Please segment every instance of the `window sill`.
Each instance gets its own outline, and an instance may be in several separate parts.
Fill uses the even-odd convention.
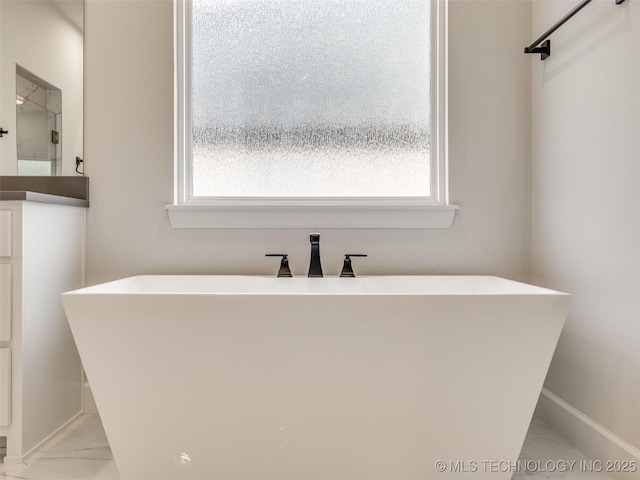
[[[255,228],[259,229],[276,228],[354,229],[365,228],[395,228],[400,229],[451,228],[457,205],[438,205],[414,198],[400,199],[355,199],[334,198],[330,199],[223,199],[201,203],[189,203],[174,205],[165,205],[173,228]]]

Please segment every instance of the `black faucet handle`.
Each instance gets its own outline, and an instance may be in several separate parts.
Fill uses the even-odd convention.
[[[323,277],[323,274],[320,257],[320,233],[310,233],[311,252],[310,253],[310,262],[308,274],[308,277]]]
[[[292,277],[292,275],[289,266],[288,258],[288,254],[265,254],[266,257],[282,257],[280,267],[278,271],[277,277]]]
[[[367,254],[345,254],[344,264],[341,272],[340,277],[355,277],[352,267],[351,257],[367,257]]]

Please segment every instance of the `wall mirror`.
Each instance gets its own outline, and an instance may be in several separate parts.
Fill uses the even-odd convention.
[[[39,78],[18,66],[16,76],[16,128],[18,175],[34,175],[38,176],[57,175],[61,174],[61,156],[60,131],[62,124],[61,90]]]
[[[1,0],[0,5],[0,127],[4,132],[0,141],[0,175],[75,175],[82,171],[82,164],[78,170],[76,158],[83,159],[83,55],[84,5],[83,0]]]

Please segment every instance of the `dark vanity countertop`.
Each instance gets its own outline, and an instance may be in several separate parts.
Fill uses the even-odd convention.
[[[73,176],[41,177],[37,176],[0,176],[0,200],[12,201],[21,200],[85,207],[89,206],[89,177]]]

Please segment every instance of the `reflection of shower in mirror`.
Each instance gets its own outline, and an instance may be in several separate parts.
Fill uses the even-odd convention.
[[[62,122],[62,94],[61,90],[18,66],[16,70],[16,123],[18,175],[33,175],[38,176],[61,175],[61,157],[60,130]]]

